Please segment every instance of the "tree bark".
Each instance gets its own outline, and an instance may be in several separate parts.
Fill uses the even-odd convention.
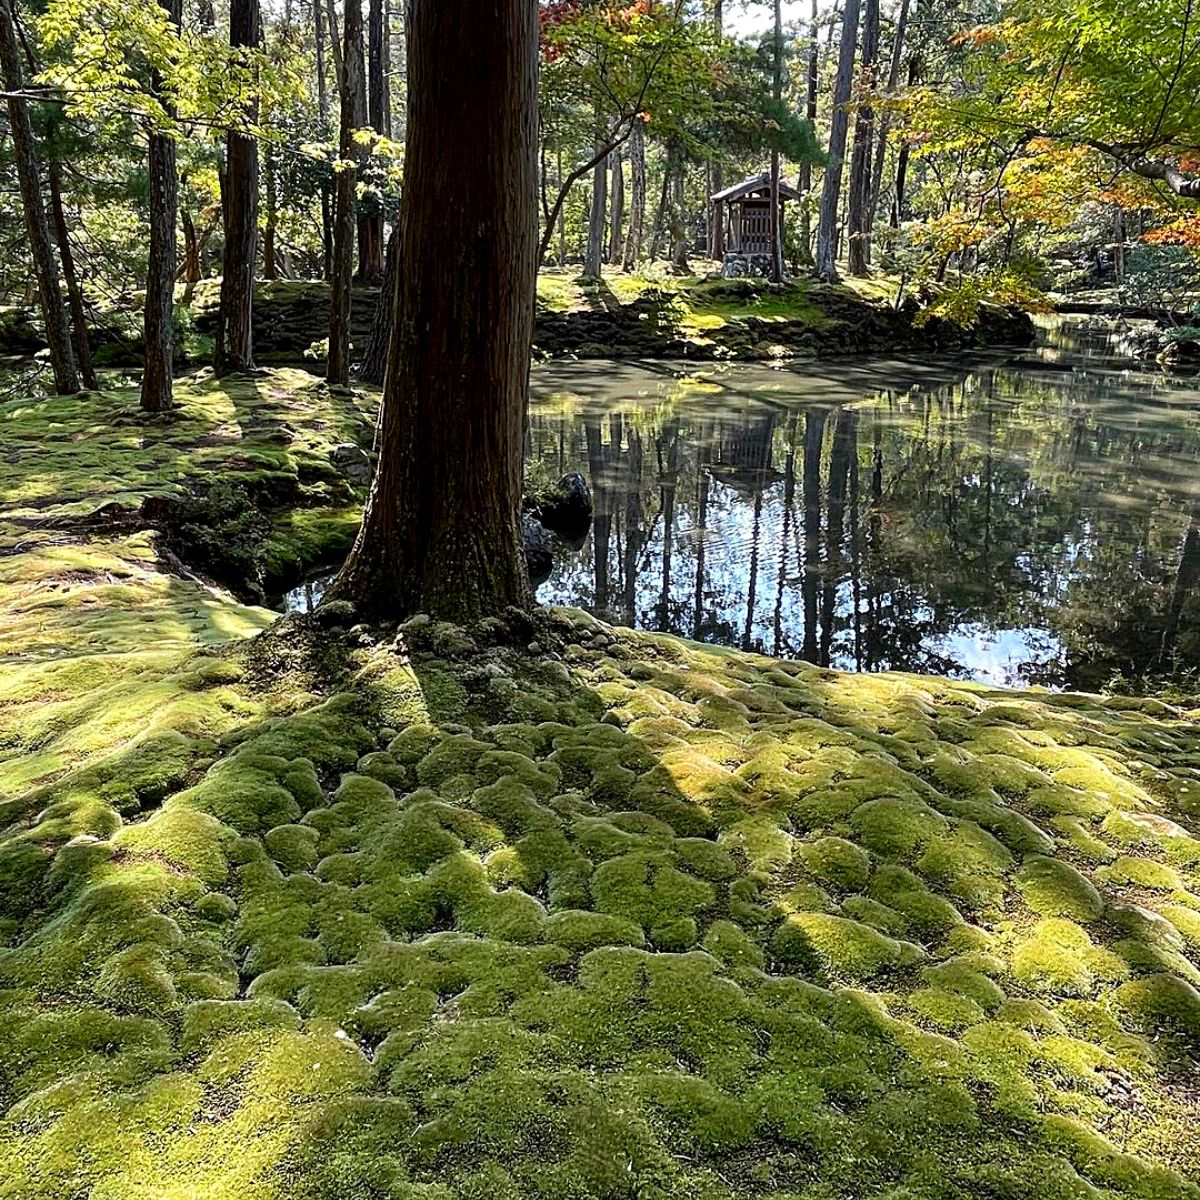
[[[176,271],[176,225],[178,202],[178,186],[175,139],[170,133],[155,131],[150,134],[148,169],[149,244],[146,293],[144,312],[144,342],[145,362],[141,386],[140,406],[147,412],[164,412],[173,406],[174,333],[173,328],[174,290]],[[182,0],[159,0],[172,23],[178,30],[182,15]],[[161,101],[166,118],[174,118],[176,106],[165,96]],[[157,73],[151,86],[157,91],[163,84]]]
[[[263,280],[274,280],[278,278],[277,263],[277,223],[278,195],[275,150],[268,144],[264,152],[264,170],[265,212],[262,255],[263,261],[262,274]]]
[[[675,272],[682,274],[690,273],[686,217],[686,198],[685,189],[686,179],[685,162],[680,154],[673,177],[671,217],[672,253],[672,267]]]
[[[411,0],[408,26],[409,134],[396,319],[379,433],[380,459],[360,536],[331,594],[354,600],[364,616],[397,618],[423,610],[444,619],[466,622],[532,602],[520,531],[526,391],[531,349],[537,247],[536,167],[538,32],[536,5],[527,0],[494,0],[488,5],[465,5],[436,0]]]
[[[59,276],[42,195],[39,163],[26,101],[23,97],[24,79],[12,0],[0,0],[0,73],[7,96],[7,109],[30,253],[34,264],[49,349],[55,389],[59,395],[78,392],[80,385],[67,315],[60,290]]]
[[[325,72],[325,31],[322,10],[322,0],[312,0],[312,10],[314,31],[316,80],[319,118],[323,127],[327,127],[330,119],[330,109]]]
[[[624,246],[623,267],[626,272],[635,272],[640,262],[646,210],[646,172],[644,124],[639,118],[635,123],[630,140],[630,208],[628,229]]]
[[[384,382],[390,340],[393,327],[399,264],[400,242],[400,229],[398,221],[393,229],[388,242],[383,281],[369,339],[365,348],[358,378],[364,382],[378,385]]]
[[[709,257],[718,261],[723,261],[725,252],[725,214],[722,206],[709,201]],[[709,189],[710,196],[718,193],[724,189],[724,167],[722,162],[715,161],[710,164]],[[724,36],[724,9],[722,0],[715,0],[713,11],[713,28],[718,40]]]
[[[851,96],[859,19],[860,0],[846,0],[844,11],[837,72],[835,83],[827,164],[823,181],[817,241],[816,270],[818,277],[826,281],[837,281],[836,257],[843,168],[848,132],[848,106]]]
[[[815,131],[818,114],[819,78],[818,0],[812,0],[809,30],[809,40],[806,70],[806,118]],[[811,261],[812,251],[812,227],[809,196],[812,189],[812,163],[806,160],[801,163],[797,187],[803,198],[800,203],[800,240],[805,261]]]
[[[607,211],[607,164],[608,154],[597,161],[593,169],[593,181],[589,212],[588,240],[583,274],[585,278],[597,279],[601,277],[602,269]]]
[[[872,170],[872,175],[867,217],[872,226],[876,220],[892,114],[887,109],[881,114]],[[901,0],[892,43],[886,89],[890,98],[896,92],[905,42],[910,8],[910,0]]]
[[[47,173],[51,205],[52,226],[59,253],[67,295],[71,326],[72,345],[77,367],[83,386],[88,389],[96,389],[97,381],[93,364],[81,289],[73,254],[63,201],[61,184],[62,162],[53,158],[48,165]]]
[[[382,135],[386,132],[388,103],[385,69],[385,41],[386,15],[385,0],[368,0],[368,54],[365,102],[359,121],[360,126],[368,122],[375,132]],[[381,282],[384,272],[384,209],[380,197],[373,193],[359,206],[358,217],[359,239],[359,261],[357,277],[360,282],[371,284]]]
[[[771,281],[777,284],[782,282],[784,272],[781,209],[780,198],[780,152],[776,145],[772,150],[770,169],[770,215],[771,251]],[[773,59],[772,95],[777,105],[782,105],[783,57],[783,37],[781,0],[774,0]]]
[[[612,266],[621,266],[623,259],[623,241],[625,198],[623,166],[623,156],[619,148],[610,155],[611,174],[609,227],[610,233],[609,261]]]
[[[259,166],[257,141],[253,136],[231,129],[226,136],[226,163],[221,179],[222,205],[225,240],[220,314],[215,365],[217,374],[253,370],[253,299],[257,250]],[[262,40],[261,15],[258,0],[232,0],[230,12],[230,45],[235,49],[257,50]],[[259,109],[258,98],[252,98],[245,109],[244,118],[249,125],[257,121]]]
[[[363,36],[361,8],[358,0],[349,0],[344,5],[344,17],[339,155],[340,163],[335,182],[333,233],[334,237],[330,319],[326,379],[331,384],[345,386],[349,383],[350,361],[350,339],[356,194],[360,157],[353,136],[359,114],[360,96],[365,96],[362,45]],[[362,228],[360,224],[359,231],[361,244]]]
[[[851,275],[860,277],[868,274],[870,260],[872,155],[874,136],[874,113],[868,98],[875,88],[875,64],[878,56],[879,36],[879,0],[864,0],[861,52],[860,86],[861,100],[856,118],[847,209],[848,247],[848,267]]]

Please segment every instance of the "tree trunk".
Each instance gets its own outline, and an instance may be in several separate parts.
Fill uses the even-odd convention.
[[[144,312],[144,344],[145,362],[141,387],[141,407],[148,412],[163,412],[173,407],[173,375],[174,353],[173,318],[176,269],[176,224],[178,201],[175,137],[163,132],[151,132],[149,139],[148,179],[149,239],[147,279]],[[182,0],[159,0],[172,23],[178,30],[182,15]],[[174,118],[176,108],[168,97],[162,100],[165,117]],[[163,82],[157,77],[152,80],[152,88],[157,91]]]
[[[385,45],[386,13],[385,0],[368,0],[368,56],[365,107],[359,117],[360,125],[367,121],[375,132],[382,135],[386,132],[388,103],[385,69]],[[371,284],[381,282],[384,272],[384,211],[381,199],[377,194],[370,194],[365,203],[359,203],[359,261],[357,277],[360,282]]]
[[[619,148],[610,155],[611,172],[610,205],[610,237],[609,260],[610,264],[619,267],[623,260],[623,237],[625,196],[622,152]]]
[[[862,32],[860,86],[862,100],[856,117],[847,211],[848,241],[848,264],[851,275],[864,277],[868,272],[870,258],[872,153],[874,136],[874,112],[867,99],[875,88],[875,64],[878,56],[879,34],[879,0],[865,0]]]
[[[379,434],[380,460],[359,539],[331,594],[353,600],[365,616],[396,618],[421,611],[464,623],[532,602],[520,531],[526,392],[531,348],[537,249],[536,166],[538,37],[537,6],[527,0],[494,0],[488,5],[449,4],[442,0],[411,0],[408,26],[409,134],[396,319]]]
[[[590,279],[601,279],[603,258],[607,209],[607,156],[598,161],[593,169],[593,181],[589,212],[588,239],[583,275]]]
[[[53,158],[48,165],[48,179],[54,236],[58,246],[67,296],[71,324],[72,346],[80,378],[85,389],[96,389],[97,381],[93,364],[81,289],[75,264],[63,202],[61,184],[62,162]]]
[[[222,204],[225,240],[220,315],[215,366],[217,374],[253,370],[253,301],[257,247],[259,165],[257,141],[254,137],[231,129],[226,136],[226,163],[221,179]],[[261,16],[258,0],[232,0],[230,12],[230,45],[235,49],[258,49],[262,39]],[[247,105],[243,116],[248,125],[258,120],[259,102],[254,97]]]
[[[662,236],[666,226],[672,188],[674,165],[674,151],[668,148],[667,159],[664,167],[663,184],[658,207],[652,229],[649,254],[651,263],[659,258]]]
[[[325,72],[325,30],[322,9],[322,0],[312,0],[312,10],[314,31],[316,80],[319,117],[323,128],[327,127],[330,119],[330,109]]]
[[[24,79],[12,0],[0,0],[0,73],[7,96],[7,109],[30,253],[34,263],[56,392],[63,395],[77,392],[80,386],[71,338],[70,327],[60,290],[59,279],[41,188],[39,164],[26,101],[23,97]]]
[[[816,270],[818,277],[826,281],[837,281],[836,253],[844,158],[848,132],[848,106],[851,96],[859,18],[860,0],[846,0],[844,11],[837,73],[835,81],[827,164],[823,181],[817,241]]]
[[[331,384],[345,386],[349,383],[350,361],[350,339],[356,194],[360,155],[352,135],[357,125],[360,95],[364,96],[361,7],[357,0],[349,0],[344,6],[344,28],[339,155],[341,162],[335,181],[333,233],[334,237],[330,319],[326,379]],[[360,247],[363,229],[359,224]]]
[[[782,283],[784,271],[781,210],[780,197],[780,152],[776,145],[772,150],[770,169],[770,214],[771,254],[771,281],[777,284]],[[773,74],[772,95],[777,105],[782,105],[783,57],[783,37],[781,0],[774,0],[773,61]]]
[[[709,234],[708,245],[709,257],[718,261],[723,261],[725,252],[725,213],[722,205],[710,203],[709,212]],[[710,196],[718,193],[724,189],[724,169],[721,161],[713,161],[710,166]],[[724,36],[723,5],[722,0],[715,0],[713,12],[713,27],[718,40]]]
[[[630,140],[630,209],[628,231],[625,239],[623,267],[626,272],[636,271],[640,262],[646,210],[646,173],[644,125],[639,118],[634,125]]]
[[[805,112],[808,121],[815,131],[818,114],[819,78],[818,0],[812,0],[809,30],[809,41],[806,74],[806,101]],[[812,251],[812,226],[809,196],[812,189],[812,163],[806,160],[801,164],[798,182],[798,189],[802,195],[800,211],[800,241],[805,261],[811,261]]]
[[[383,281],[369,339],[365,348],[358,378],[363,382],[379,385],[384,382],[390,340],[394,322],[395,297],[399,268],[400,230],[398,221],[393,229],[388,242]]]
[[[275,155],[275,149],[268,144],[264,154],[265,196],[265,217],[263,233],[263,260],[262,277],[266,280],[274,280],[278,278],[277,263],[277,218],[278,196]]]
[[[688,248],[685,187],[686,179],[685,164],[681,155],[676,165],[673,178],[671,216],[672,254],[672,267],[675,272],[682,274],[690,273],[690,265],[688,259]]]
[[[882,185],[882,178],[885,161],[891,116],[890,110],[885,109],[881,116],[873,164],[871,186],[868,202],[867,218],[872,226],[875,222]],[[901,0],[891,50],[886,88],[889,97],[895,94],[899,81],[899,76],[907,30],[910,0]]]

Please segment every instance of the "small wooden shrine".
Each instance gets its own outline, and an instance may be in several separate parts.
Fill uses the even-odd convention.
[[[725,275],[769,274],[771,263],[771,178],[769,172],[763,172],[714,194],[709,198],[713,208],[713,229],[720,232],[718,243],[712,250],[721,251]],[[782,231],[784,219],[784,205],[789,201],[801,199],[801,193],[780,179],[779,185],[780,223]]]

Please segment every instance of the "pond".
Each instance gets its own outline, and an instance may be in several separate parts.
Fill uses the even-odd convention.
[[[1200,659],[1200,387],[1111,354],[1108,334],[1064,320],[1042,328],[1038,346],[1026,352],[923,360],[812,362],[782,366],[596,362],[545,364],[534,369],[528,452],[531,475],[544,481],[578,469],[590,482],[597,510],[584,544],[563,548],[537,594],[541,602],[581,606],[619,623],[855,671],[905,670],[1013,686],[1096,689],[1114,682],[1192,685]],[[319,600],[325,580],[318,577],[289,594],[286,607],[305,610]]]
[[[579,469],[592,484],[596,510],[593,529],[580,549],[563,553],[537,595],[542,602],[579,605],[627,624],[851,670],[928,672],[998,684],[1095,689],[1117,678],[1188,681],[1200,662],[1200,387],[1110,355],[1106,337],[1075,323],[1044,328],[1038,348],[1023,353],[931,362],[809,363],[775,370],[756,366],[685,368],[588,363],[536,370],[529,445],[532,470],[546,476]]]

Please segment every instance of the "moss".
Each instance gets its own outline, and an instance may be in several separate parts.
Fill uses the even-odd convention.
[[[1124,984],[1116,990],[1115,999],[1118,1006],[1139,1028],[1153,1034],[1163,1034],[1176,1039],[1194,1056],[1200,1047],[1200,992],[1189,983],[1173,975],[1158,974]]]
[[[812,971],[823,971],[832,977],[857,981],[867,979],[912,959],[913,955],[901,942],[855,920],[821,913],[798,913],[790,915],[772,938],[772,952],[781,962]]]
[[[1041,915],[1051,917],[1065,917],[1076,921],[1087,922],[1097,920],[1103,912],[1104,903],[1093,884],[1067,863],[1039,855],[1029,855],[1015,878],[1015,885],[1030,908]]]
[[[1065,918],[1048,918],[1039,922],[1031,935],[1013,948],[1011,964],[1013,976],[1025,986],[1036,991],[1062,995],[1088,995],[1102,982],[1111,983],[1122,979],[1128,970],[1117,955],[1095,945],[1083,929]]]
[[[870,897],[903,915],[913,934],[924,940],[935,940],[943,936],[963,919],[951,903],[931,892],[916,875],[902,867],[884,866],[877,871],[871,881]]]
[[[949,832],[946,820],[921,801],[898,799],[880,799],[866,802],[851,812],[849,820],[859,840],[869,849],[887,858],[907,859],[934,839]]]
[[[866,886],[870,871],[870,858],[865,852],[851,842],[839,837],[823,837],[812,843],[799,847],[798,854],[810,872],[824,884],[846,891],[860,891]]]
[[[688,919],[714,902],[715,894],[711,885],[677,870],[667,856],[642,852],[609,860],[599,865],[592,874],[590,888],[597,911],[628,919],[648,930],[677,920]]]
[[[1186,890],[1182,879],[1172,867],[1145,857],[1122,855],[1110,865],[1101,869],[1098,873],[1101,878],[1115,884],[1160,891],[1181,892]]]

